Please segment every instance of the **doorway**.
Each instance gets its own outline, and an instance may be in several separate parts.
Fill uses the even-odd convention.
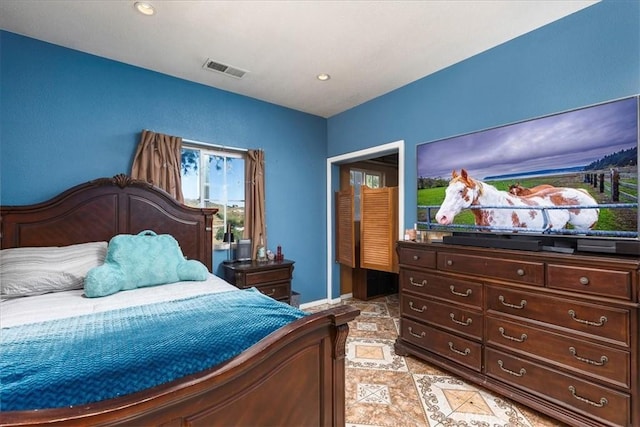
[[[362,150],[333,157],[327,159],[327,268],[327,301],[332,302],[340,301],[340,266],[335,261],[335,217],[334,192],[340,190],[340,166],[348,164],[373,161],[390,163],[393,159],[397,159],[397,176],[398,196],[398,236],[402,236],[404,227],[404,141],[398,141]]]

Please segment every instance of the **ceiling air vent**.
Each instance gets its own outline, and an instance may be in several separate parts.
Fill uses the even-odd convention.
[[[231,66],[209,59],[207,59],[203,66],[205,69],[216,72],[221,73],[225,75],[239,79],[243,78],[247,71]]]

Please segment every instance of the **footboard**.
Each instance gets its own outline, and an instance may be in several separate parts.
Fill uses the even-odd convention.
[[[83,425],[232,426],[345,426],[345,373],[344,362],[348,323],[358,315],[360,311],[348,306],[339,306],[298,320],[276,331],[240,355],[212,369],[141,392],[115,399],[78,407],[31,411],[0,412],[0,426],[51,425]]]

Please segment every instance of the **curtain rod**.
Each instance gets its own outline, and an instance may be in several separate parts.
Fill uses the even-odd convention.
[[[216,148],[229,151],[237,151],[246,152],[249,150],[248,149],[229,147],[211,143],[193,140],[183,138],[182,141],[189,144],[193,144],[198,145],[214,148]]]

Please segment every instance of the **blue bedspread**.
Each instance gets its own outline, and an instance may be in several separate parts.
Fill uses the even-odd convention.
[[[238,290],[174,301],[135,307],[95,314],[7,328],[0,330],[0,410],[4,411],[75,406],[108,399],[138,391],[194,373],[216,365],[237,355],[280,327],[305,315],[302,311],[275,301],[254,290]]]

